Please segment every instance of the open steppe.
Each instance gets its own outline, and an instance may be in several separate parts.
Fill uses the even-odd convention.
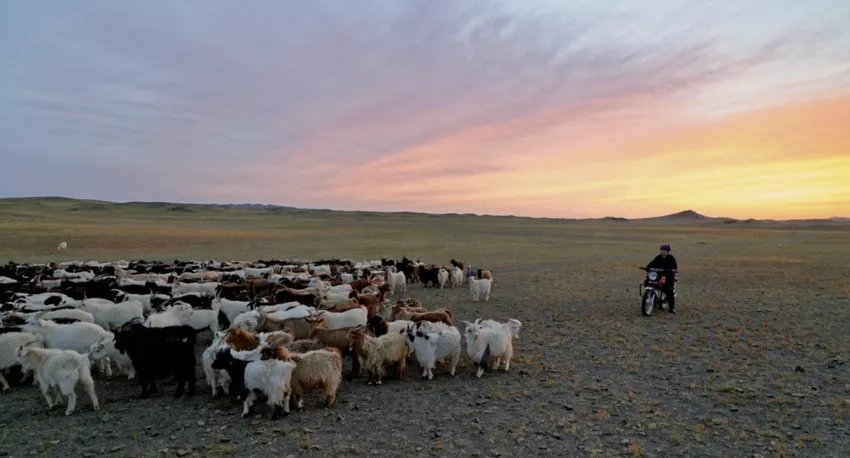
[[[318,396],[307,397],[308,409],[271,423],[262,406],[251,420],[240,419],[238,405],[212,399],[199,371],[198,395],[174,401],[172,384],[164,383],[160,395],[137,401],[138,384],[119,377],[95,380],[103,408],[95,413],[81,396],[76,414],[65,418],[59,409],[47,414],[44,399],[35,387],[17,387],[0,397],[0,453],[12,456],[400,456],[614,456],[653,457],[850,456],[850,224],[740,222],[679,218],[643,221],[596,220],[578,221],[456,215],[391,214],[236,208],[174,204],[117,204],[61,199],[0,200],[0,262],[42,262],[66,260],[195,259],[350,258],[359,260],[406,256],[444,265],[453,257],[494,271],[495,282],[490,302],[471,302],[468,288],[438,290],[415,285],[391,298],[416,297],[429,307],[450,307],[458,318],[520,319],[522,327],[510,373],[490,372],[476,381],[470,361],[463,359],[457,378],[440,369],[432,382],[419,380],[417,364],[411,364],[406,379],[368,387],[363,379],[342,383],[336,407],[324,409]],[[670,243],[681,267],[677,315],[640,316],[638,286],[643,277],[637,266],[650,261],[660,243]],[[68,242],[68,251],[55,251],[60,241]]]

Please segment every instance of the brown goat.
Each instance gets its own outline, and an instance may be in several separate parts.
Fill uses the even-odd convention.
[[[305,317],[297,318],[277,319],[261,313],[258,318],[257,327],[257,332],[267,332],[285,330],[289,329],[296,340],[308,338],[312,327],[311,323]]]
[[[349,331],[355,328],[356,326],[340,328],[331,330],[326,327],[321,322],[317,322],[310,334],[309,338],[317,340],[327,347],[331,347],[339,349],[343,355],[351,357],[352,363],[351,377],[359,377],[360,371],[360,361],[358,357],[351,352],[351,343],[348,337]]]
[[[438,322],[443,322],[453,327],[453,313],[451,310],[443,308],[427,312],[414,312],[406,308],[402,307],[397,312],[394,307],[394,319],[403,319],[415,322],[423,321]]]
[[[293,361],[290,353],[285,347],[276,345],[273,345],[262,348],[260,352],[260,359],[262,360],[275,359],[285,361]]]
[[[349,283],[353,291],[362,292],[363,289],[373,284],[372,280],[367,278],[360,278]]]
[[[393,321],[399,319],[407,319],[401,317],[411,313],[425,313],[429,311],[423,306],[416,307],[404,305],[400,300],[399,302],[391,308],[391,314],[390,319]]]
[[[449,260],[454,267],[458,267],[463,271],[465,271],[465,263],[462,261],[458,261],[454,259]]]
[[[228,331],[225,337],[225,342],[231,346],[235,351],[244,351],[256,349],[259,345],[259,342],[255,335],[241,328],[235,328]]]

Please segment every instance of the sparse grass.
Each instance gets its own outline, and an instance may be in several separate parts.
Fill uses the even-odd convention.
[[[571,221],[425,215],[246,210],[205,207],[172,210],[169,204],[104,205],[68,200],[0,201],[0,261],[37,262],[77,259],[231,259],[347,257],[358,259],[410,256],[446,265],[451,257],[494,270],[496,280],[490,302],[471,303],[467,288],[440,290],[410,284],[407,294],[432,307],[449,306],[458,319],[517,318],[523,322],[510,372],[489,372],[479,380],[465,355],[453,379],[440,364],[433,381],[420,381],[418,364],[411,363],[405,380],[368,388],[362,380],[343,383],[336,406],[324,410],[318,397],[307,399],[307,411],[270,423],[261,402],[253,420],[239,419],[240,405],[210,398],[200,378],[196,398],[172,400],[173,385],[162,383],[162,395],[136,402],[137,381],[95,379],[107,421],[99,421],[82,395],[74,416],[43,415],[43,398],[32,387],[15,387],[3,397],[0,413],[0,449],[56,456],[60,448],[46,450],[54,438],[62,440],[64,456],[105,455],[116,445],[127,456],[158,456],[160,450],[204,449],[212,455],[301,456],[351,455],[438,456],[554,456],[578,449],[583,456],[736,456],[756,449],[764,456],[850,456],[844,429],[850,417],[849,364],[850,309],[845,306],[850,284],[850,231],[844,226],[688,224],[678,225],[637,222]],[[677,315],[640,316],[636,288],[642,277],[636,266],[647,262],[660,242],[671,242],[682,269]],[[65,240],[69,251],[56,253],[56,245]]]

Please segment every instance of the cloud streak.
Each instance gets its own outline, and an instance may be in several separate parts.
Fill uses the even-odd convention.
[[[825,134],[799,104],[824,99],[839,100],[829,109],[841,113],[850,82],[850,6],[843,2],[752,1],[742,6],[657,0],[642,3],[531,1],[372,1],[357,5],[339,0],[304,2],[256,1],[248,8],[228,1],[188,1],[133,4],[97,1],[82,5],[9,3],[0,8],[0,61],[10,63],[0,76],[0,161],[0,196],[61,195],[122,200],[249,202],[349,209],[479,212],[551,216],[601,216],[605,214],[659,213],[672,204],[732,215],[748,211],[739,204],[701,198],[693,179],[713,188],[737,187],[736,163],[751,155],[757,165],[783,158],[801,168],[799,178],[776,172],[739,189],[739,199],[772,216],[835,210],[833,188],[807,193],[829,155],[847,150],[839,126]],[[691,201],[638,190],[661,172]],[[784,130],[754,137],[740,127],[783,124]],[[805,145],[831,135],[831,150],[807,151]],[[695,157],[711,158],[712,174],[695,174],[688,166],[707,167]],[[798,194],[769,193],[781,183],[798,185]]]

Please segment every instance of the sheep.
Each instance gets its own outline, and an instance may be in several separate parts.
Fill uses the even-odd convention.
[[[218,351],[226,347],[226,343],[223,342],[224,332],[215,332],[213,341],[209,347],[205,349],[202,355],[202,364],[206,380],[211,388],[212,396],[217,397],[219,387],[227,397],[229,395],[229,389],[231,382],[230,374],[225,370],[219,369],[214,369],[212,366]]]
[[[291,398],[299,411],[305,410],[302,394],[305,389],[321,389],[326,398],[326,407],[330,408],[335,404],[336,394],[342,379],[342,356],[340,350],[336,348],[329,348],[297,354],[287,352],[283,347],[272,347],[261,350],[261,359],[287,359],[296,363],[290,382],[291,390]]]
[[[406,287],[407,281],[404,272],[387,272],[387,283],[390,287],[390,295],[395,294],[396,287],[400,287],[400,292],[406,292]]]
[[[60,251],[67,250],[67,242],[63,241],[58,244],[57,251]]]
[[[451,273],[451,284],[452,288],[458,287],[463,285],[464,279],[464,274],[463,270],[456,266]]]
[[[369,336],[365,331],[365,327],[361,326],[350,331],[348,335],[351,346],[358,358],[362,359],[368,373],[367,384],[381,385],[385,365],[391,364],[397,366],[396,374],[398,379],[402,379],[409,349],[404,331],[398,333],[388,334],[378,337]]]
[[[451,376],[456,376],[456,368],[460,358],[461,348],[461,337],[459,331],[453,326],[439,325],[435,323],[418,322],[415,331],[413,326],[409,326],[406,331],[409,345],[415,352],[418,361],[423,370],[422,377],[431,381],[437,360],[450,359],[450,372]]]
[[[144,323],[145,327],[157,328],[175,326],[188,325],[192,319],[193,311],[192,307],[187,303],[179,302],[174,305],[167,307],[164,312],[151,314]]]
[[[107,329],[122,325],[136,318],[143,319],[144,315],[144,308],[140,302],[136,301],[126,301],[119,304],[104,300],[85,299],[82,303],[80,309],[88,312],[92,314],[95,324]]]
[[[335,329],[352,326],[364,326],[367,324],[368,312],[366,307],[360,306],[340,313],[336,313],[325,311],[321,311],[312,317],[307,318],[308,321],[315,321],[324,322],[328,329]]]
[[[289,405],[291,396],[291,380],[296,364],[290,361],[283,361],[275,359],[265,360],[255,359],[230,350],[232,355],[236,359],[250,360],[244,369],[244,391],[248,392],[243,404],[242,418],[247,417],[254,402],[257,398],[259,393],[264,393],[267,397],[267,404],[274,408],[271,418],[273,420],[279,418],[281,409],[287,415],[290,411]],[[258,356],[258,352],[249,352]]]
[[[22,364],[26,362],[35,369],[36,379],[47,402],[49,410],[62,403],[61,395],[67,396],[68,401],[65,413],[66,417],[75,411],[77,398],[75,388],[78,382],[82,383],[92,403],[93,410],[99,410],[99,404],[94,387],[94,382],[90,373],[90,363],[87,354],[81,354],[72,350],[47,349],[33,346],[20,346],[17,350],[18,359]],[[55,403],[50,393],[51,389],[62,394],[56,396]]]
[[[107,369],[104,371],[106,376],[112,376],[110,362],[115,362],[119,369],[126,375],[128,380],[134,379],[136,375],[134,366],[128,355],[122,353],[115,348],[114,337],[110,338],[103,338],[91,345],[88,352],[91,360],[100,364]]]
[[[484,300],[489,302],[489,298],[491,286],[491,279],[478,279],[473,276],[469,276],[468,280],[473,301],[478,301],[481,294],[484,294]]]
[[[4,376],[3,371],[19,364],[17,353],[17,349],[21,346],[43,346],[43,338],[38,334],[23,332],[12,332],[8,333],[0,334],[0,384],[4,392],[10,389],[10,385]],[[22,372],[26,372],[30,367],[22,367]]]
[[[449,273],[445,268],[441,267],[438,272],[438,276],[437,277],[440,289],[444,289],[449,279]]]

